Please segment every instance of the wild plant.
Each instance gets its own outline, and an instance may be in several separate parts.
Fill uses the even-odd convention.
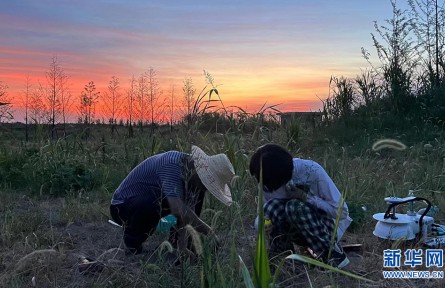
[[[357,95],[353,80],[342,77],[339,78],[335,77],[331,77],[329,84],[330,88],[330,93],[327,99],[323,100],[323,109],[324,113],[327,117],[326,118],[332,121],[335,121],[341,119],[343,120],[347,118],[351,115],[353,110],[357,105]]]

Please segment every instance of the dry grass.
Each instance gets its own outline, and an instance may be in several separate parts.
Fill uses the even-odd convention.
[[[22,236],[14,238],[9,247],[2,243],[0,278],[5,287],[30,287],[33,277],[37,287],[126,287],[130,285],[138,287],[172,287],[176,286],[193,287],[200,284],[199,277],[201,262],[175,266],[176,258],[170,246],[165,242],[167,235],[157,235],[145,243],[145,253],[141,255],[126,255],[122,245],[120,228],[111,225],[105,221],[95,221],[79,218],[76,222],[59,224],[55,226],[51,226],[48,214],[41,210],[43,222],[39,225],[29,227],[23,222]],[[348,233],[345,238],[345,243],[358,243],[363,245],[363,250],[348,253],[351,263],[346,270],[375,281],[375,283],[361,283],[356,280],[314,267],[309,267],[298,262],[287,261],[279,277],[280,287],[309,287],[310,283],[315,287],[323,287],[327,285],[334,287],[438,287],[444,283],[431,280],[414,281],[402,280],[383,280],[381,275],[383,259],[383,249],[388,249],[390,244],[373,238],[369,231],[358,233]],[[255,244],[255,232],[250,225],[250,220],[246,219],[244,232],[237,228],[230,231],[218,230],[219,236],[224,242],[217,256],[221,264],[230,265],[231,250],[236,249],[250,268],[252,264],[251,254]],[[104,265],[104,270],[94,273],[80,273],[78,267],[82,256],[95,259]],[[237,267],[222,266],[226,270],[233,270],[238,274]],[[104,202],[93,209],[104,209],[108,203]],[[53,205],[59,205],[63,202],[55,199]],[[19,203],[25,199],[14,199]],[[43,206],[50,206],[46,200]],[[66,210],[60,208],[59,213]],[[244,286],[239,282],[239,287]],[[20,213],[15,211],[9,213]]]
[[[32,195],[28,192],[6,187],[0,188],[0,287],[32,287],[34,278],[35,287],[200,287],[208,280],[209,287],[244,287],[237,258],[240,254],[248,269],[252,269],[256,233],[252,226],[256,211],[254,198],[256,194],[256,183],[246,172],[249,155],[257,146],[272,139],[278,143],[286,143],[285,134],[279,131],[262,135],[259,130],[250,135],[204,135],[197,133],[194,143],[205,143],[202,148],[212,153],[225,152],[230,156],[239,177],[233,184],[233,199],[238,202],[227,209],[211,197],[206,197],[202,217],[215,228],[222,245],[218,253],[208,253],[205,236],[201,238],[203,258],[196,263],[184,261],[178,264],[176,255],[165,241],[168,235],[160,234],[153,236],[145,244],[143,255],[126,255],[122,241],[122,232],[119,228],[107,223],[110,194],[128,169],[142,158],[151,147],[137,146],[137,140],[131,139],[131,144],[113,143],[107,147],[107,155],[95,154],[85,148],[85,158],[90,157],[98,170],[103,157],[113,164],[130,162],[119,171],[114,171],[114,165],[103,174],[102,184],[92,191],[77,193],[69,193],[63,197],[48,198]],[[385,205],[382,197],[392,195],[405,196],[409,189],[419,189],[417,195],[431,199],[442,208],[445,203],[442,193],[445,189],[445,172],[442,158],[445,154],[445,144],[441,139],[431,147],[419,143],[402,151],[372,151],[371,144],[357,152],[356,147],[343,147],[331,141],[320,146],[310,142],[301,143],[300,150],[291,152],[304,158],[312,158],[324,166],[342,191],[348,189],[348,205],[355,210],[352,216],[356,221],[343,240],[349,244],[362,244],[362,250],[347,253],[352,263],[345,269],[375,282],[366,283],[317,268],[290,261],[286,262],[278,280],[281,287],[440,287],[445,282],[434,280],[384,280],[382,275],[383,261],[383,250],[394,244],[380,241],[372,235],[374,224],[372,213],[383,212]],[[99,261],[103,267],[101,271],[79,272],[79,266],[82,256]],[[188,144],[180,142],[182,138],[165,136],[165,139],[178,139],[173,147],[186,149]],[[272,271],[282,258],[278,257],[272,260]],[[443,209],[436,219],[443,223],[445,219]],[[163,144],[161,149],[168,149],[172,144]],[[117,154],[120,149],[125,151],[125,155]],[[363,205],[367,208],[366,212],[360,209]],[[219,276],[224,275],[224,283]]]

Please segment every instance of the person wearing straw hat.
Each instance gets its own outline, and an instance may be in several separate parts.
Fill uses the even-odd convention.
[[[352,221],[349,215],[348,208],[340,192],[326,172],[319,164],[312,160],[295,158],[284,148],[275,144],[267,144],[258,148],[252,157],[249,166],[250,173],[259,181],[262,172],[263,183],[264,217],[268,220],[271,244],[271,249],[280,252],[293,249],[293,244],[309,248],[318,259],[340,269],[349,264],[349,260],[338,242]],[[338,227],[335,227],[337,216],[339,220]],[[331,244],[332,239],[336,240]]]
[[[173,242],[177,238],[177,247],[179,251],[189,253],[185,236],[184,227],[189,224],[198,232],[213,237],[218,243],[218,239],[211,227],[199,218],[206,190],[209,191],[214,197],[227,206],[231,206],[232,200],[229,185],[235,174],[233,166],[225,154],[219,154],[210,156],[197,146],[192,146],[191,154],[175,151],[170,151],[152,156],[143,161],[130,172],[115,191],[111,200],[110,213],[116,223],[123,226],[124,232],[124,242],[129,251],[136,254],[142,252],[142,244],[155,230],[161,218],[172,213],[177,219],[176,230],[169,236]]]

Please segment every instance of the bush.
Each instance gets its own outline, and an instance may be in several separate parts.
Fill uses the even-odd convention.
[[[0,177],[3,181],[3,185],[16,189],[25,189],[29,190],[33,193],[47,194],[59,196],[69,191],[91,190],[97,183],[96,179],[101,179],[99,170],[90,168],[91,166],[86,157],[80,153],[70,153],[70,149],[64,146],[59,142],[46,145],[39,149],[32,147],[21,147],[9,150],[3,149],[0,153]]]
[[[26,158],[25,154],[17,153],[11,149],[3,148],[0,152],[0,178],[5,186],[10,186],[15,187],[20,185],[24,183],[25,179],[22,170],[22,166]]]

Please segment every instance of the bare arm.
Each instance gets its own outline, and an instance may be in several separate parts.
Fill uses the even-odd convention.
[[[193,253],[187,248],[188,241],[187,240],[187,232],[185,228],[187,224],[191,225],[197,232],[207,235],[212,236],[217,246],[219,243],[218,237],[216,235],[209,225],[208,225],[197,216],[181,199],[172,197],[166,197],[170,207],[171,213],[176,216],[177,220],[178,232],[178,249],[187,255],[193,257]]]
[[[214,232],[209,225],[208,225],[197,216],[194,211],[187,206],[181,199],[173,197],[167,197],[167,201],[168,201],[171,212],[177,219],[179,228],[185,227],[189,223],[196,231],[206,235],[212,234]]]

